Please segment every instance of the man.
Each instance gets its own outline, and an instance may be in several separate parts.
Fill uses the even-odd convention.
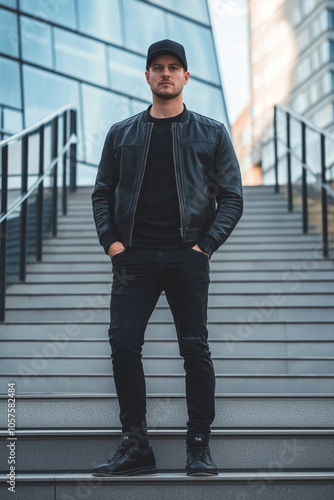
[[[141,357],[145,329],[160,295],[164,291],[173,315],[181,355],[184,359],[188,416],[186,441],[187,461],[186,470],[188,475],[217,475],[217,468],[210,455],[209,444],[210,426],[214,419],[214,400],[215,376],[207,339],[207,306],[211,255],[227,240],[242,214],[242,191],[239,165],[226,129],[221,123],[188,110],[183,103],[182,92],[189,79],[186,56],[183,46],[171,40],[162,40],[151,45],[148,50],[145,76],[152,92],[153,103],[147,110],[112,126],[107,135],[99,165],[95,188],[92,195],[94,216],[100,242],[111,259],[113,268],[113,281],[111,295],[111,318],[109,332],[114,378],[119,404],[123,436],[121,444],[110,461],[95,468],[92,474],[100,476],[125,475],[157,472],[153,451],[149,444],[146,426],[146,389]]]

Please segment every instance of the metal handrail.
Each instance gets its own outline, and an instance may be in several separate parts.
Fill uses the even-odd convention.
[[[279,168],[278,143],[283,143],[286,149],[287,177],[287,187],[288,209],[291,213],[293,210],[293,196],[291,166],[291,156],[297,158],[301,165],[302,197],[302,224],[304,233],[308,233],[308,188],[307,173],[311,173],[315,176],[320,175],[321,179],[320,185],[321,193],[322,225],[322,247],[324,257],[328,257],[329,253],[328,224],[328,195],[334,196],[334,191],[329,185],[326,178],[326,173],[328,169],[326,166],[325,152],[326,140],[334,141],[334,136],[326,131],[321,129],[299,114],[294,112],[284,105],[281,104],[274,107],[274,133],[273,138],[266,141],[266,145],[273,140],[274,144],[274,150],[275,188],[275,192],[279,192]],[[320,142],[320,157],[319,162],[321,166],[321,172],[316,175],[307,163],[306,134],[307,128],[319,134]],[[299,157],[291,146],[291,138],[290,123],[291,117],[297,120],[301,126],[301,157]],[[278,111],[282,111],[285,115],[286,122],[285,126],[286,140],[281,139],[278,135],[278,126],[277,119]],[[267,171],[272,170],[269,167]]]
[[[325,135],[325,136],[334,141],[334,135],[322,129],[307,119],[303,116],[297,113],[286,106],[282,104],[279,104],[274,107],[287,113],[292,117],[299,121],[303,122],[309,129],[321,134]]]
[[[318,174],[314,172],[310,166],[306,163],[305,164],[302,160],[294,150],[293,148],[287,146],[287,144],[283,139],[277,138],[277,141],[281,143],[285,146],[287,151],[295,158],[300,162],[302,168],[306,170],[311,173],[315,178]],[[321,184],[322,188],[323,186],[334,198],[334,190],[327,184]],[[333,164],[327,167],[326,166],[326,170],[329,170],[329,168],[332,168]],[[273,167],[270,168],[274,168],[274,165]]]
[[[16,141],[25,135],[29,135],[34,132],[38,130],[41,126],[49,123],[56,117],[62,115],[66,111],[74,110],[76,106],[72,103],[64,106],[53,112],[38,122],[15,134],[4,140],[0,141],[0,148],[7,144],[9,144]]]
[[[73,134],[64,146],[58,156],[52,160],[52,161],[45,171],[43,175],[38,177],[38,178],[32,185],[26,193],[18,198],[16,202],[8,209],[7,213],[0,217],[0,225],[4,220],[8,219],[11,214],[16,211],[16,210],[35,190],[43,181],[52,170],[59,161],[62,156],[68,151],[70,145],[77,143],[77,137]]]
[[[41,262],[43,251],[44,213],[44,181],[47,176],[52,176],[52,181],[50,202],[52,206],[51,215],[48,231],[52,229],[52,235],[57,236],[58,200],[58,164],[62,163],[62,214],[67,215],[67,187],[72,191],[76,191],[77,131],[77,112],[71,103],[55,111],[39,122],[16,134],[0,142],[1,166],[1,196],[0,221],[0,322],[5,320],[5,310],[7,255],[7,224],[11,223],[10,215],[19,209],[20,237],[19,268],[19,281],[26,281],[27,247],[28,198],[36,192],[36,209],[37,213],[36,226],[36,260]],[[8,170],[8,159],[9,145],[21,140],[21,181],[20,196],[8,209],[8,180],[10,176]],[[28,190],[28,158],[29,136],[39,134],[39,149],[38,153],[39,171],[37,179]],[[45,147],[44,142],[45,128],[51,124],[51,145],[50,150],[51,162],[45,169],[44,164],[44,157]],[[63,128],[62,147],[58,148],[58,122],[61,117],[63,121]],[[67,170],[68,158],[69,160],[69,186],[67,181],[68,177]]]

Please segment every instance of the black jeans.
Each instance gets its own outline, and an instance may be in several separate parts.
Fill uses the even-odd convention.
[[[209,434],[215,411],[214,406],[215,376],[208,343],[207,312],[209,277],[209,260],[208,256],[189,247],[165,250],[146,249],[127,247],[124,251],[112,257],[113,277],[111,296],[111,319],[109,333],[114,378],[120,409],[120,418],[123,432],[130,430],[131,426],[140,424],[146,417],[146,389],[141,354],[146,326],[163,289],[174,318],[180,353],[184,360],[184,366],[186,374],[186,399],[188,411],[188,435],[196,433]]]

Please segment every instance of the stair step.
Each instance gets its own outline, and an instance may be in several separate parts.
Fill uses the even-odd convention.
[[[216,412],[213,428],[217,430],[241,428],[250,429],[310,428],[325,429],[334,427],[334,394],[308,393],[241,393],[221,393],[217,392],[215,400]],[[109,387],[108,392],[100,394],[87,392],[86,394],[60,392],[59,394],[53,394],[49,391],[44,394],[22,393],[20,388],[20,395],[16,401],[16,419],[17,429],[35,428],[40,429],[63,429],[98,428],[119,429],[119,407],[116,395],[111,393]],[[147,420],[150,428],[158,427],[163,428],[185,428],[187,411],[184,393],[176,394],[155,393],[147,395]],[[0,396],[0,407],[3,414],[7,411],[7,394]]]
[[[296,271],[291,270],[282,272],[278,271],[266,272],[268,271],[221,271],[213,271],[210,276],[211,282],[224,282],[228,281],[241,282],[272,282],[273,279],[286,281],[292,283],[296,288],[301,281],[324,281],[334,283],[333,275],[325,270],[313,271],[306,272],[297,269]],[[104,272],[75,272],[75,264],[67,264],[69,271],[49,273],[45,272],[44,274],[28,272],[27,277],[28,283],[101,283],[105,284],[111,282],[111,273],[110,264],[106,267]]]
[[[270,294],[275,289],[287,294],[289,299],[291,295],[304,294],[311,294],[308,296],[317,296],[312,294],[327,294],[334,295],[334,281],[328,282],[318,281],[297,283],[284,281],[273,281],[269,282],[210,282],[209,295],[211,298],[213,294],[228,295],[245,295]],[[84,287],[79,283],[34,283],[27,282],[12,285],[7,292],[7,297],[15,297],[26,296],[28,297],[42,295],[46,297],[60,294],[64,296],[69,295],[89,295],[100,294],[98,295],[110,294],[111,287],[109,283],[103,287],[100,283],[92,283],[88,286]],[[163,291],[161,297],[165,295]]]
[[[208,321],[213,322],[234,322],[255,324],[259,322],[264,323],[276,321],[285,322],[304,322],[309,321],[323,323],[334,322],[334,311],[333,307],[286,307],[274,306],[272,302],[265,302],[255,307],[220,307],[216,308],[208,307]],[[7,321],[12,322],[12,321],[25,323],[28,321],[47,321],[76,323],[77,321],[98,322],[103,322],[108,323],[110,319],[109,305],[105,299],[105,307],[99,307],[99,303],[95,302],[96,298],[93,297],[93,301],[98,307],[90,307],[90,298],[83,300],[76,308],[42,309],[37,308],[23,309],[17,309],[13,308],[8,310],[6,315]],[[169,308],[158,307],[153,312],[150,319],[151,322],[173,322],[172,314]]]
[[[234,374],[224,375],[216,374],[216,391],[223,393],[248,393],[252,392],[265,393],[333,393],[334,375],[285,374]],[[39,392],[45,393],[50,392],[61,393],[65,392],[70,393],[77,392],[82,394],[89,393],[103,394],[111,392],[115,393],[113,379],[109,372],[105,374],[76,375],[69,373],[64,373],[60,375],[43,375],[37,370],[32,374],[33,370],[32,363],[23,361],[18,367],[21,371],[21,376],[10,373],[0,375],[0,393],[5,393],[9,379],[20,388],[20,394],[26,393]],[[146,385],[148,393],[183,394],[185,389],[185,382],[184,375],[173,374],[163,375],[157,374],[151,375],[146,373]]]
[[[269,261],[253,261],[249,259],[244,261],[230,261],[214,256],[210,261],[210,269],[213,276],[218,272],[225,272],[232,271],[240,273],[242,271],[253,271],[270,273],[274,271],[283,275],[278,274],[271,277],[273,281],[277,280],[284,281],[292,280],[307,281],[309,276],[323,270],[334,271],[334,262],[324,260],[315,262],[311,260],[292,259],[284,261],[275,260]],[[89,262],[89,269],[86,263],[74,262],[70,264],[62,263],[36,263],[28,265],[28,279],[30,274],[47,272],[52,273],[57,272],[62,273],[71,271],[72,273],[78,272],[88,274],[99,272],[106,272],[111,271],[111,261],[106,255],[104,262],[97,263],[93,262]],[[257,274],[253,273],[255,281]],[[333,281],[334,277],[328,277]],[[319,280],[323,280],[320,276]]]
[[[334,356],[334,335],[330,341],[315,339],[309,342],[304,341],[276,340],[266,339],[262,341],[237,338],[217,339],[209,337],[210,349],[213,357],[221,357],[232,358],[236,356],[256,359],[266,357],[289,359],[294,358],[298,359],[304,357],[313,358]],[[0,341],[1,353],[2,358],[13,356],[17,357],[24,356],[41,356],[45,357],[58,355],[63,357],[82,356],[110,356],[110,346],[106,335],[100,332],[99,339],[94,338],[92,334],[90,339],[82,340],[82,335],[78,338],[71,338],[64,334],[59,336],[48,334],[48,339],[32,340],[32,334],[26,339],[24,330],[18,338],[11,338],[9,334],[6,341],[2,337]],[[172,329],[170,339],[152,339],[146,334],[146,339],[143,349],[143,356],[158,356],[162,354],[166,356],[179,356],[179,348],[175,333]],[[317,331],[319,338],[322,334]]]
[[[224,254],[224,258],[231,261],[246,260],[252,259],[254,261],[260,261],[267,260],[265,261],[279,260],[283,261],[285,260],[296,259],[300,261],[304,259],[311,259],[315,257],[314,250],[294,249],[296,250],[282,251],[273,251],[269,252],[265,251],[254,251],[254,254],[250,256],[250,252],[242,250],[238,251],[233,251],[225,250]],[[89,253],[79,253],[75,252],[59,253],[56,251],[52,253],[44,252],[44,263],[63,262],[61,263],[84,262],[90,263],[91,257]],[[98,253],[94,253],[94,258],[95,262],[106,262],[106,256],[104,252]]]
[[[238,228],[238,235],[251,235],[249,236],[260,235],[277,236],[278,231],[282,238],[288,237],[291,235],[299,234],[301,231],[301,224],[294,224],[294,226],[290,226],[277,228],[273,228],[272,226],[264,227],[260,224],[258,227],[254,228],[255,227],[249,228],[248,227]],[[70,227],[66,229],[62,228],[58,230],[58,236],[63,237],[84,237],[97,238],[96,231],[92,228],[91,230],[87,230],[83,228],[77,228],[74,232],[74,228]],[[318,246],[320,249],[320,242]]]
[[[263,472],[223,472],[218,475],[209,478],[205,477],[186,476],[184,471],[173,473],[162,473],[149,475],[107,478],[97,478],[88,473],[43,473],[17,474],[16,478],[18,486],[15,492],[15,500],[35,500],[39,498],[46,500],[72,500],[89,496],[89,500],[109,500],[113,498],[137,500],[153,500],[157,498],[164,500],[178,499],[189,500],[219,500],[223,497],[229,499],[238,499],[257,500],[270,491],[270,500],[284,500],[290,498],[297,500],[312,500],[320,498],[324,500],[333,500],[334,472],[306,471],[277,471],[277,464],[275,469],[269,469]],[[5,475],[0,475],[0,493],[7,487]],[[1,498],[12,498],[7,495]]]
[[[0,358],[0,367],[1,373],[9,373],[13,375],[22,374],[22,365],[27,367],[27,373],[31,366],[30,373],[34,374],[37,370],[40,375],[60,375],[64,373],[75,375],[108,375],[111,371],[111,361],[107,343],[104,355],[82,355],[64,356],[62,351],[53,344],[46,351],[45,355],[41,354],[21,356],[12,355]],[[256,375],[288,374],[333,375],[334,381],[334,357],[305,357],[291,358],[287,356],[281,358],[277,356],[273,357],[259,356],[253,358],[235,355],[232,357],[212,356],[216,374],[223,375],[243,374]],[[171,373],[178,376],[184,374],[183,361],[179,356],[171,356],[165,355],[144,355],[143,360],[144,374],[149,375],[167,376]]]
[[[333,341],[334,322],[315,323],[311,322],[307,323],[303,322],[297,323],[271,322],[252,325],[246,322],[242,323],[236,321],[229,323],[224,321],[220,323],[208,322],[209,336],[209,341],[214,338],[228,341],[231,350],[235,344],[246,340],[269,341],[277,340],[300,341]],[[0,324],[0,334],[2,339],[14,340],[33,339],[46,339],[66,341],[72,339],[101,339],[105,341],[108,339],[108,322],[82,323],[83,320],[71,323],[57,322],[45,322],[35,319],[35,321],[27,321],[23,323],[13,322],[6,322],[6,324]],[[148,322],[145,334],[145,339],[176,339],[176,333],[174,324],[170,322],[162,323],[156,323]]]
[[[284,296],[279,288],[273,288],[271,294],[223,294],[210,294],[208,300],[208,306],[213,308],[236,307],[240,308],[247,307],[258,307],[269,304],[273,307],[280,307],[284,306],[293,307],[334,307],[334,284],[331,293],[325,294],[311,294],[303,295],[293,294]],[[47,295],[9,295],[6,303],[8,310],[17,308],[22,309],[70,309],[81,306],[83,300],[91,300],[91,302],[99,306],[106,305],[109,309],[110,301],[110,291],[108,286],[104,291],[100,290],[97,295],[90,294],[87,299],[87,294],[73,294],[69,296],[65,296],[61,294]],[[167,299],[165,295],[161,295],[157,303],[156,307],[165,308],[169,309]]]
[[[278,211],[274,211],[271,213],[267,213],[267,211],[260,210],[252,213],[250,210],[247,210],[247,203],[245,203],[245,210],[241,220],[238,224],[254,224],[258,225],[259,222],[268,223],[280,226],[281,225],[299,224],[301,227],[302,221],[302,214],[298,213],[289,213],[285,210]],[[78,210],[74,216],[70,212],[70,218],[66,217],[60,217],[58,220],[58,226],[60,229],[64,229],[72,225],[75,227],[89,227],[95,230],[93,215],[92,211],[86,208],[85,210],[79,211]]]
[[[291,244],[313,244],[314,246],[319,243],[316,234],[310,234],[305,235],[301,234],[295,234],[290,236],[288,242],[282,240],[281,235],[261,236],[242,236],[232,233],[232,235],[224,244],[224,248],[232,244],[247,245],[255,245],[268,243],[280,245]],[[90,245],[95,247],[97,251],[102,251],[97,238],[97,233],[95,236],[89,237],[73,237],[65,238],[58,236],[54,238],[47,239],[44,243],[44,249],[66,245],[70,246],[73,245]],[[219,254],[219,250],[213,254],[215,255]]]
[[[315,247],[315,242],[305,242],[303,241],[294,243],[281,241],[280,243],[266,243],[257,242],[259,243],[236,242],[232,240],[232,241],[224,245],[225,252],[229,252],[233,251],[238,252],[244,252],[246,251],[250,253],[250,260],[253,256],[251,253],[261,251],[273,252],[278,251],[290,252],[298,251],[296,252],[314,251]],[[57,245],[44,246],[43,254],[47,259],[47,256],[57,254],[67,254],[69,255],[73,253],[77,255],[100,255],[102,253],[101,248],[97,241],[93,242],[83,242],[79,241],[68,242],[65,240],[61,243],[59,240]],[[20,255],[17,250],[17,255]]]
[[[268,430],[259,428],[250,430],[238,429],[212,431],[210,439],[210,447],[211,453],[220,470],[225,472],[266,471],[279,461],[281,470],[305,470],[334,469],[333,429],[291,429]],[[79,431],[73,430],[67,432],[56,430],[33,430],[17,431],[16,435],[20,451],[17,455],[16,462],[17,470],[23,473],[38,471],[43,472],[62,472],[75,471],[89,472],[94,466],[107,460],[120,443],[120,431],[83,429]],[[185,430],[169,429],[152,429],[149,433],[151,446],[154,450],[157,464],[161,471],[184,471],[186,457],[185,448]],[[8,469],[7,454],[2,454],[0,458],[0,469],[3,474]],[[52,460],[44,460],[47,454]]]

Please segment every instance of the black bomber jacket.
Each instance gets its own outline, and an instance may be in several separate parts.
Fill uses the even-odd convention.
[[[227,131],[224,125],[219,122],[186,109],[184,121],[172,123],[173,152],[175,173],[180,213],[180,235],[184,243],[196,241],[200,248],[211,256],[228,238],[242,215],[243,202],[240,167]],[[92,197],[94,218],[100,243],[107,254],[110,245],[116,241],[121,241],[124,246],[132,246],[132,235],[137,204],[144,173],[154,123],[149,121],[148,109],[114,125],[110,129],[105,140]]]

